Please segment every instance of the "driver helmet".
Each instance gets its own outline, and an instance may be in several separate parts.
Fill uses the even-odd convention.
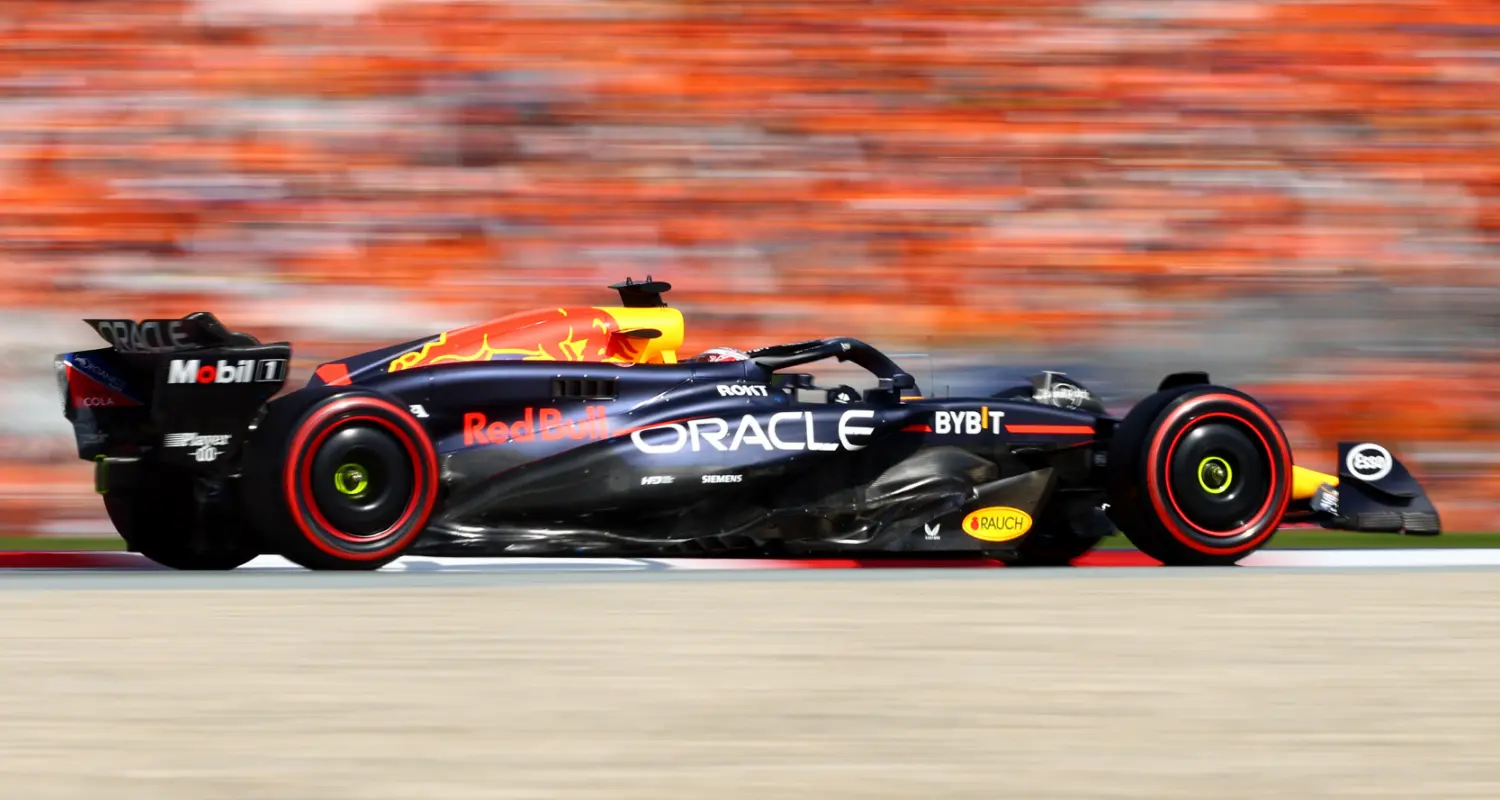
[[[689,360],[699,362],[729,362],[744,361],[749,359],[749,353],[732,348],[724,347],[717,347],[703,351]]]

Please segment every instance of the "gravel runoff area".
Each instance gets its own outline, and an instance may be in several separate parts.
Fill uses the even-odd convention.
[[[696,581],[363,589],[13,591],[0,593],[4,654],[0,661],[0,785],[10,797],[174,800],[336,798],[945,798],[1500,798],[1500,576],[1493,572],[1163,573],[1102,579],[936,578],[744,582]]]

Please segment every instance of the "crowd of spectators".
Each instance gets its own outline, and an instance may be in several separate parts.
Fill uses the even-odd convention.
[[[0,509],[45,496],[92,505],[51,385],[51,353],[92,344],[80,316],[176,316],[206,307],[237,328],[298,343],[298,376],[333,355],[523,308],[608,299],[603,286],[628,275],[667,278],[690,321],[687,348],[759,345],[839,333],[958,360],[1094,363],[1127,400],[1149,390],[1163,370],[1199,367],[1273,399],[1300,448],[1327,469],[1337,440],[1387,440],[1429,480],[1451,528],[1500,524],[1496,257],[1500,226],[1500,5],[1460,0],[566,0],[263,0],[14,0],[0,4],[0,364]]]

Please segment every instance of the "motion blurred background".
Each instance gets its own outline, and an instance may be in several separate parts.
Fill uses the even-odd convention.
[[[835,334],[854,335],[899,354],[932,392],[973,390],[1044,367],[1063,368],[1125,408],[1171,370],[1198,368],[1264,397],[1283,418],[1302,462],[1330,471],[1337,440],[1385,440],[1426,481],[1450,531],[1500,528],[1496,365],[1500,228],[1500,5],[1476,0],[868,0],[504,0],[0,0],[0,530],[50,536],[109,531],[63,419],[51,371],[54,352],[101,346],[81,317],[169,317],[210,309],[234,328],[296,343],[295,382],[324,359],[529,307],[610,301],[607,283],[648,274],[675,284],[668,300],[689,315],[687,352],[722,345],[749,347]]]

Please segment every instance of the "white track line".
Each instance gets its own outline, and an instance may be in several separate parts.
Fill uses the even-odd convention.
[[[1252,567],[1361,568],[1457,567],[1478,566],[1500,566],[1500,549],[1403,549],[1372,550],[1269,550],[1256,552],[1243,561],[1243,565]]]

